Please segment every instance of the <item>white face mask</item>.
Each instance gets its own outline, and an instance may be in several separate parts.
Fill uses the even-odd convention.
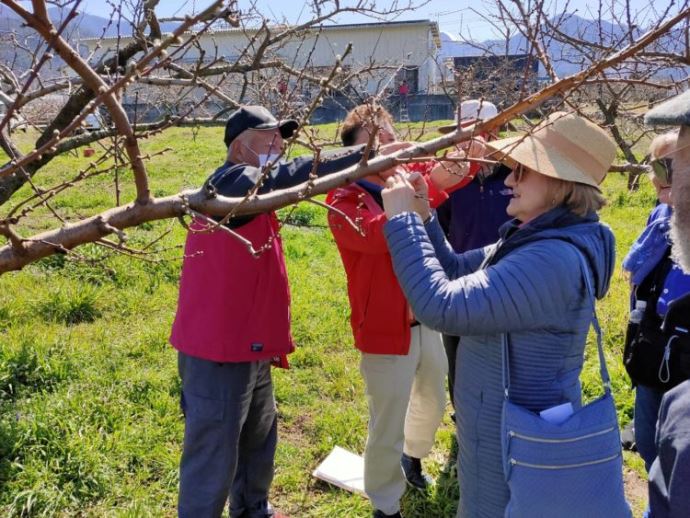
[[[257,159],[259,167],[264,167],[269,161],[276,165],[283,162],[283,160],[278,160],[280,153],[276,152],[265,154],[266,153],[259,154],[242,142],[238,142],[242,147]]]
[[[269,161],[273,164],[277,164],[278,163],[278,159],[280,155],[279,153],[273,153],[269,154],[259,154],[258,156],[259,162],[259,166],[262,167],[266,165]]]

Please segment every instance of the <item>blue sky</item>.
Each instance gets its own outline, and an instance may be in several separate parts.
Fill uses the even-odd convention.
[[[473,0],[432,0],[412,11],[403,14],[396,18],[400,20],[421,19],[429,19],[439,22],[440,30],[456,35],[461,32],[465,37],[480,41],[493,37],[491,26],[478,14],[471,9],[484,11],[491,2],[484,3]],[[309,19],[313,15],[306,9],[304,0],[255,0],[260,12],[270,19],[281,20],[285,19],[292,23]],[[183,14],[202,9],[210,4],[210,0],[160,0],[157,10],[160,16],[169,16],[175,14]],[[585,18],[595,18],[599,2],[588,0],[571,0],[568,4],[569,12],[577,10],[577,14]],[[107,0],[83,0],[82,5],[86,12],[106,17],[111,10]],[[355,14],[343,14],[336,20],[341,23],[355,23],[375,20]],[[652,5],[651,0],[629,0],[633,11],[648,12]],[[555,0],[551,2],[553,12],[566,5],[565,0]],[[240,7],[246,9],[251,2],[248,0],[240,0]],[[377,0],[377,4],[381,6],[390,5],[391,0]],[[656,4],[661,8],[668,0],[656,0]],[[346,0],[342,0],[342,4],[351,4]],[[610,5],[611,1],[603,3]]]

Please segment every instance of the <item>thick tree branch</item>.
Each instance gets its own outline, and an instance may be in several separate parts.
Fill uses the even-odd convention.
[[[66,252],[83,243],[98,241],[113,233],[123,236],[122,230],[147,221],[183,216],[193,212],[225,217],[261,213],[305,201],[305,197],[320,194],[364,176],[388,169],[401,162],[420,156],[432,156],[436,151],[471,138],[477,133],[493,130],[536,107],[553,96],[564,96],[581,87],[608,68],[618,66],[653,42],[686,17],[687,13],[683,12],[657,27],[623,50],[595,63],[584,71],[556,82],[516,103],[492,119],[401,151],[392,155],[375,158],[334,175],[313,180],[292,188],[262,195],[239,198],[214,197],[204,189],[190,190],[160,199],[151,199],[146,203],[132,203],[105,211],[98,215],[51,230],[29,238],[23,238],[11,229],[2,231],[10,242],[0,249],[0,272],[18,269],[35,260],[57,252]],[[82,70],[86,88],[95,88],[92,98],[99,102],[120,89],[132,77],[128,72],[109,88],[101,89],[104,85],[88,74],[89,70]],[[256,42],[259,49],[249,65],[259,66],[265,62],[267,42],[280,41],[284,33],[272,34],[267,28]],[[132,68],[147,74],[157,66],[146,67],[159,52],[155,48]],[[176,78],[190,81],[199,76],[204,68],[198,67],[189,76]],[[310,109],[318,103],[318,95]],[[83,114],[85,105],[77,113]],[[61,49],[68,54],[69,47]],[[0,223],[9,228],[7,221]],[[79,68],[79,62],[74,62],[75,67]]]

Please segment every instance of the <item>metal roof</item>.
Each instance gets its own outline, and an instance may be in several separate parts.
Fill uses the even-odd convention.
[[[324,24],[311,26],[305,30],[311,31],[318,30],[338,31],[339,30],[352,30],[391,27],[398,26],[427,25],[432,35],[434,43],[437,48],[441,48],[440,34],[437,22],[426,19],[418,20],[407,20],[384,22],[356,23],[348,24]],[[258,32],[259,27],[250,28],[246,27],[242,28],[233,28],[219,28],[206,30],[205,34],[212,35],[243,32],[248,33]],[[132,35],[122,35],[118,38],[117,36],[99,38],[97,37],[82,38],[79,42],[100,41],[114,41],[119,39],[130,38]],[[273,25],[268,28],[274,30],[283,28],[287,29],[291,27],[290,25]],[[189,31],[184,34],[194,33]]]

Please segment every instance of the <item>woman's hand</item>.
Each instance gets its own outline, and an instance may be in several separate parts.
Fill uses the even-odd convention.
[[[424,222],[430,217],[430,210],[428,196],[428,187],[425,180],[421,174],[417,173],[413,173],[406,176],[401,174],[389,177],[386,181],[386,187],[382,192],[385,213],[388,219],[401,213],[414,211],[420,215]]]
[[[425,223],[430,217],[430,203],[427,180],[425,178],[421,173],[415,172],[407,175],[406,179],[411,184],[415,191],[415,196],[414,211],[418,213]]]
[[[404,212],[414,211],[415,191],[411,184],[400,174],[396,174],[386,179],[386,187],[382,192],[382,198],[386,215],[389,220],[393,217]]]

